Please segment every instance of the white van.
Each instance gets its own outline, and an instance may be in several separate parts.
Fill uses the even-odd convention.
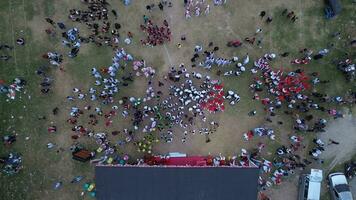
[[[323,178],[322,171],[323,170],[317,169],[311,169],[311,173],[309,174],[304,174],[300,176],[299,183],[299,187],[298,200],[320,200],[320,196],[321,184]]]

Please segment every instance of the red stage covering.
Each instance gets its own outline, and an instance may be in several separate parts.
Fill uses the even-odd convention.
[[[212,164],[212,158],[208,156],[207,157],[201,156],[180,157],[164,158],[162,158],[158,156],[153,156],[151,157],[147,157],[145,160],[145,162],[149,165],[165,165],[170,166],[168,165],[175,166],[211,166]]]
[[[206,166],[207,162],[206,163],[206,158],[201,156],[195,156],[191,157],[178,157],[170,158],[166,160],[166,165],[177,165],[182,166],[186,165],[193,166]]]

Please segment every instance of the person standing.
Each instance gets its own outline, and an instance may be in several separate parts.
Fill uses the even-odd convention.
[[[273,19],[271,19],[273,18],[269,16],[268,18],[267,16],[266,22],[267,24],[271,23]]]
[[[283,16],[288,12],[288,9],[284,9],[282,13],[282,17]]]
[[[161,3],[159,3],[158,6],[161,11],[163,11],[163,4]]]
[[[266,12],[265,11],[261,11],[259,15],[262,19],[266,14]]]
[[[205,11],[205,15],[208,15],[210,12],[210,5],[207,5]]]

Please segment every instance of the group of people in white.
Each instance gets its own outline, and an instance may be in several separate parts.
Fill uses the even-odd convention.
[[[195,2],[192,0],[188,0],[186,4],[185,5],[185,18],[188,19],[189,19],[193,16],[191,15],[198,17],[204,12],[204,15],[208,15],[210,12],[210,5],[204,0],[195,0]]]

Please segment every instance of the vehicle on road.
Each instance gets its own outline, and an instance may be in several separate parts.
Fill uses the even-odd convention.
[[[311,169],[311,173],[309,174],[303,174],[300,176],[299,183],[298,200],[319,200],[320,198],[321,183],[323,178],[322,171],[323,170],[317,169]]]
[[[345,177],[344,173],[338,172],[330,174],[329,173],[328,179],[329,183],[329,187],[331,194],[332,200],[353,200],[352,193],[351,193],[349,184],[348,184],[346,176]]]

